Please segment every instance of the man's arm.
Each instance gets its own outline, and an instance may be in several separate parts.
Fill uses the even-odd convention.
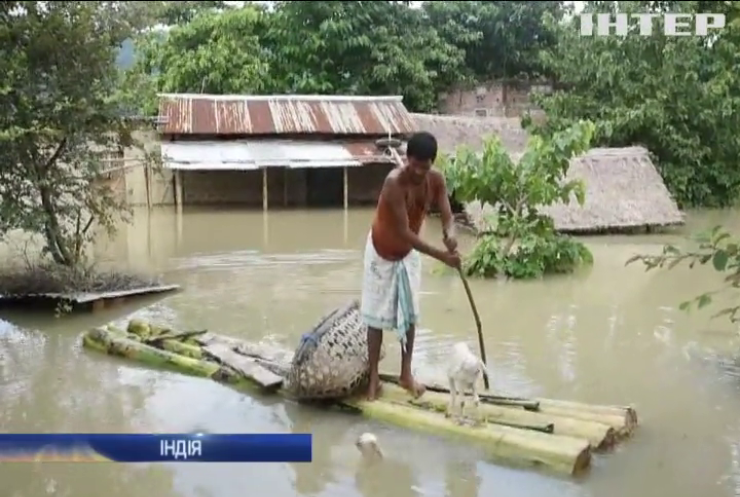
[[[444,238],[455,238],[455,222],[454,217],[450,203],[445,179],[442,173],[436,171],[432,171],[435,175],[436,193],[436,201],[441,217]]]
[[[409,228],[408,219],[408,215],[406,211],[405,201],[402,188],[398,184],[395,178],[389,177],[385,181],[382,195],[385,201],[389,203],[393,217],[393,222],[398,236],[408,243],[415,249],[422,253],[444,262],[445,252],[430,245],[425,242]]]

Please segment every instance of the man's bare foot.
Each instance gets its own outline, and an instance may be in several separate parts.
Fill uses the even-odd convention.
[[[373,401],[377,400],[380,395],[382,390],[379,379],[374,380],[370,380],[367,393],[367,401]]]
[[[414,398],[418,398],[422,396],[425,392],[426,388],[423,384],[416,382],[413,376],[409,375],[410,376],[403,376],[399,378],[399,385],[408,391]]]

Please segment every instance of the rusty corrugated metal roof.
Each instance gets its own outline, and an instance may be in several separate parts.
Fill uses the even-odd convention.
[[[305,95],[257,96],[184,94],[161,94],[160,99],[160,117],[164,123],[160,127],[161,134],[248,135],[313,134],[353,135],[406,135],[416,131],[416,123],[405,107],[400,96],[327,96]]]

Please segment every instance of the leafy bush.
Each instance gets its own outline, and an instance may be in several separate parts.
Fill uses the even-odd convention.
[[[735,205],[740,197],[740,136],[737,132],[740,122],[740,73],[737,56],[740,46],[740,2],[636,2],[620,1],[616,2],[585,2],[584,12],[637,13],[665,11],[693,15],[699,12],[725,13],[728,25],[714,37],[680,36],[580,36],[577,17],[556,24],[559,41],[543,53],[543,62],[557,82],[556,91],[534,95],[534,102],[547,116],[545,122],[533,125],[532,130],[541,133],[562,129],[577,120],[588,119],[598,124],[592,147],[624,147],[641,145],[649,150],[666,185],[681,207],[726,207]],[[656,24],[655,31],[662,32],[662,26]]]
[[[463,263],[466,274],[484,277],[503,275],[518,279],[539,277],[548,274],[573,272],[579,266],[592,263],[592,255],[582,243],[556,232],[552,219],[540,213],[539,208],[561,201],[568,203],[573,195],[582,206],[585,199],[585,188],[581,181],[566,179],[570,159],[588,150],[595,127],[590,121],[582,121],[548,138],[536,136],[531,139],[526,150],[518,160],[511,157],[496,137],[487,140],[482,153],[477,154],[465,148],[458,149],[454,157],[442,159],[440,165],[445,175],[449,190],[454,192],[457,200],[463,202],[479,201],[492,207],[492,213],[486,216],[486,229],[480,236],[474,249]]]
[[[687,312],[693,307],[700,309],[710,305],[715,295],[729,290],[736,291],[740,288],[740,241],[734,238],[720,226],[716,226],[711,231],[693,236],[693,241],[697,243],[698,247],[692,250],[685,250],[670,244],[665,246],[661,254],[657,255],[637,255],[627,260],[626,265],[636,262],[642,262],[647,271],[659,268],[673,269],[682,263],[688,263],[689,268],[694,268],[697,264],[705,265],[711,262],[714,269],[718,272],[724,274],[721,285],[718,289],[700,294],[692,300],[681,303],[679,308]],[[740,321],[740,304],[720,309],[713,317],[727,316],[733,324]]]

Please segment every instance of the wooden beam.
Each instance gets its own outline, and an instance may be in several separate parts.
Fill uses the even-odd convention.
[[[182,209],[183,199],[182,174],[180,170],[174,170],[175,195],[175,205],[179,213]]]
[[[263,185],[262,191],[263,201],[263,210],[267,211],[268,207],[268,172],[267,174],[268,169],[264,166],[263,171],[262,179]]]
[[[152,194],[151,190],[152,186],[151,179],[152,174],[151,168],[149,163],[145,161],[144,166],[145,181],[146,191],[146,201],[148,210],[152,210]]]
[[[348,168],[346,165],[343,169],[343,205],[345,210],[349,209],[348,208]]]

